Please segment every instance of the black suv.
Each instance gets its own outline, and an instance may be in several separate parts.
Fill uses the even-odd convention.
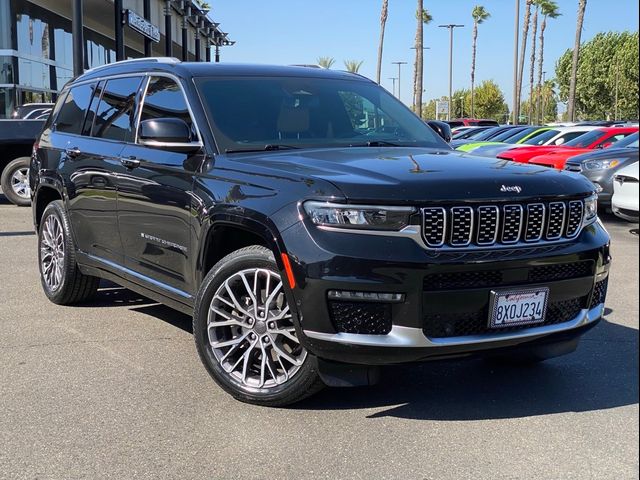
[[[597,219],[594,185],[581,175],[517,163],[466,156],[454,151],[410,110],[374,82],[355,74],[310,68],[183,63],[170,59],[142,59],[93,69],[72,81],[64,89],[34,149],[30,174],[42,285],[47,296],[57,305],[85,301],[97,290],[100,278],[108,279],[191,315],[197,350],[207,370],[220,386],[240,400],[265,405],[294,403],[327,385],[363,385],[374,381],[379,365],[479,354],[509,361],[536,361],[574,351],[579,336],[597,323],[603,312],[610,258],[608,234]]]

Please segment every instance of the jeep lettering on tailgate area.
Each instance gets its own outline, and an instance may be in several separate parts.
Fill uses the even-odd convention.
[[[96,292],[101,279],[108,279],[192,316],[196,349],[211,377],[237,400],[275,407],[296,402],[327,386],[372,384],[380,365],[477,355],[513,362],[535,362],[575,351],[579,337],[601,320],[610,266],[609,237],[598,219],[595,186],[580,174],[471,156],[453,150],[431,128],[379,85],[357,74],[312,68],[184,63],[168,58],[152,58],[120,62],[88,71],[66,85],[34,148],[29,175],[42,286],[50,301],[63,305],[83,302]]]

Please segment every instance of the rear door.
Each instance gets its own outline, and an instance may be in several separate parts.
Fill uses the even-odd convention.
[[[76,245],[79,250],[86,254],[119,263],[123,261],[121,242],[117,231],[115,174],[118,166],[118,159],[124,144],[107,142],[90,136],[96,109],[99,104],[105,81],[82,84],[72,87],[67,95],[52,127],[50,155],[56,155],[59,159],[59,172],[66,187],[68,197],[67,204]]]
[[[169,145],[150,147],[135,142],[127,145],[121,154],[124,161],[134,162],[135,166],[118,176],[118,220],[125,256],[125,266],[159,285],[163,293],[180,300],[188,298],[195,288],[190,259],[194,253],[191,249],[191,227],[194,177],[203,159],[201,153],[189,153],[171,148]],[[195,142],[200,140],[182,88],[177,79],[166,75],[150,76],[140,109],[140,121],[158,118],[180,118],[192,127],[192,137]]]

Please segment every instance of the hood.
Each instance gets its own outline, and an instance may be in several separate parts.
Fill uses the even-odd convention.
[[[294,176],[298,179],[321,180],[331,182],[350,200],[359,202],[386,203],[425,203],[435,201],[499,200],[548,196],[557,197],[591,193],[594,185],[580,175],[500,160],[473,156],[450,150],[438,150],[418,148],[389,147],[385,148],[336,148],[264,153],[260,154],[237,154],[225,157],[229,167],[256,172],[261,169],[266,175]]]
[[[580,164],[584,162],[594,160],[617,159],[628,159],[633,158],[638,159],[638,149],[632,148],[619,148],[611,147],[606,149],[591,150],[588,152],[574,156],[567,161],[567,163],[574,164]]]

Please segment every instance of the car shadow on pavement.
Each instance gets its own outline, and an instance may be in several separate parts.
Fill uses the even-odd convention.
[[[446,421],[466,421],[524,417],[567,412],[585,412],[638,404],[638,330],[602,320],[598,326],[586,334],[575,353],[530,367],[498,366],[480,359],[472,359],[386,367],[379,384],[373,387],[346,389],[326,389],[319,394],[291,407],[295,409],[316,410],[377,409],[368,418],[392,417],[419,420]]]

